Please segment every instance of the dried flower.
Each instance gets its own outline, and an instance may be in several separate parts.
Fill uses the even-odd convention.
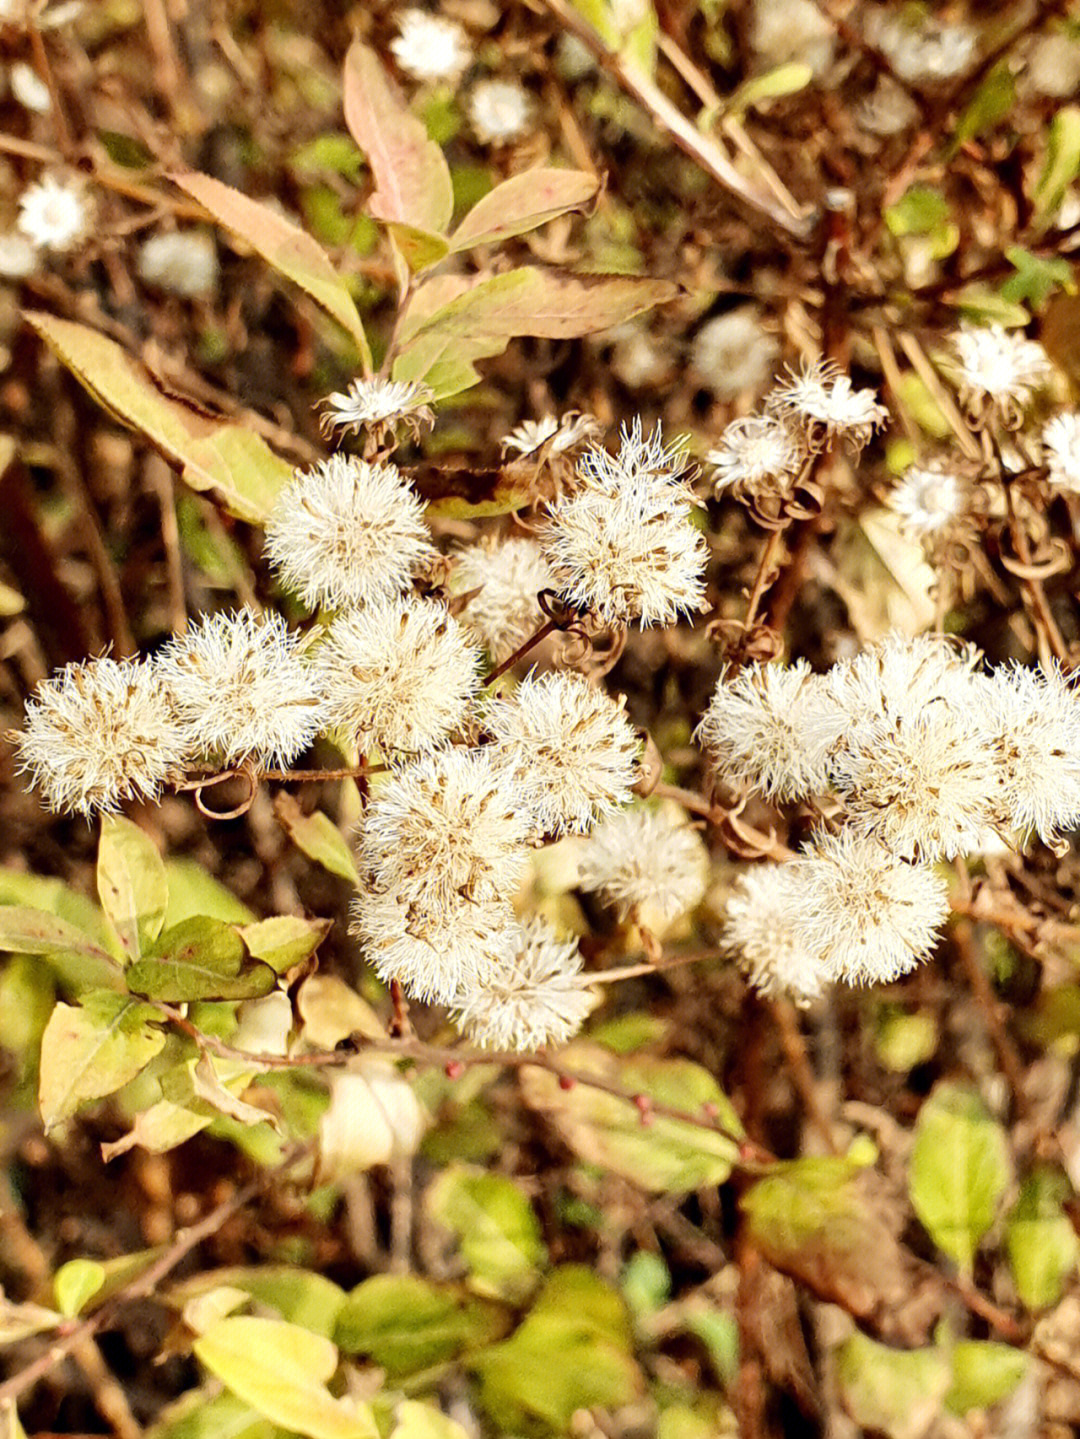
[[[540,593],[551,588],[553,580],[539,543],[529,538],[511,538],[500,542],[475,544],[458,553],[453,578],[454,588],[460,594],[479,589],[460,612],[460,622],[482,644],[496,664],[502,663],[530,637],[545,620],[538,599]]]
[[[244,609],[235,613],[222,612],[205,618],[165,647],[158,660],[161,676],[172,691],[193,747],[219,757],[228,765],[250,758],[268,766],[285,766],[308,747],[325,722],[324,698],[316,678],[300,657],[297,642],[280,615]]]
[[[953,335],[958,385],[962,401],[973,408],[988,404],[997,406],[1007,412],[1025,408],[1037,392],[1046,386],[1052,374],[1051,364],[1043,346],[1020,333],[995,325],[984,327],[963,327]]]
[[[202,230],[165,231],[149,237],[140,248],[136,268],[144,282],[186,298],[198,298],[212,294],[218,282],[218,259],[213,236]]]
[[[796,935],[795,912],[801,900],[798,882],[790,864],[766,863],[749,868],[739,876],[725,904],[725,919],[722,936],[724,947],[737,957],[751,987],[763,995],[789,995],[798,1003],[805,1004],[821,995],[829,977],[818,955],[804,949]]]
[[[946,883],[928,866],[907,864],[874,841],[845,830],[835,836],[820,836],[812,850],[790,863],[794,945],[819,959],[829,978],[853,984],[891,981],[929,956],[948,911]]]
[[[874,91],[860,103],[856,110],[856,119],[861,128],[874,136],[889,137],[903,132],[918,120],[920,113],[919,108],[906,90],[885,74],[878,78]]]
[[[700,834],[688,823],[685,814],[674,814],[667,809],[632,808],[608,817],[589,837],[583,849],[579,873],[580,886],[586,891],[597,892],[624,918],[640,906],[658,913],[664,921],[671,921],[695,908],[704,896],[708,872],[708,854]]]
[[[17,102],[30,111],[40,114],[46,114],[51,110],[52,100],[48,85],[42,80],[33,67],[25,62],[16,62],[11,68],[9,77],[12,93]]]
[[[967,24],[944,24],[933,26],[913,21],[905,14],[890,14],[874,10],[867,25],[868,38],[886,55],[893,69],[900,78],[914,84],[950,79],[965,73],[974,64],[979,37],[977,31]]]
[[[98,811],[115,811],[122,800],[154,800],[173,771],[182,764],[189,752],[188,735],[178,717],[172,697],[155,666],[147,661],[100,659],[69,665],[42,685],[27,704],[25,728],[17,740],[20,772],[29,773],[51,809],[88,815]]]
[[[548,453],[553,456],[566,453],[599,434],[599,424],[593,416],[572,410],[557,418],[548,414],[537,420],[524,420],[500,442],[503,453],[515,452],[523,456],[531,455],[550,441]]]
[[[389,45],[398,67],[415,79],[424,82],[445,82],[455,86],[472,62],[472,51],[466,33],[456,21],[417,8],[409,8],[399,18],[399,34]]]
[[[63,252],[73,249],[89,236],[94,211],[85,189],[79,179],[61,179],[54,175],[45,175],[41,180],[24,191],[19,201],[18,229],[40,248]]]
[[[492,700],[486,709],[486,723],[497,744],[500,758],[511,767],[529,800],[541,834],[584,833],[601,816],[628,802],[637,771],[641,742],[626,715],[623,700],[616,701],[578,675],[562,672],[527,676],[508,698]]]
[[[696,738],[707,749],[719,774],[735,789],[755,788],[768,798],[802,798],[828,789],[828,758],[850,717],[829,693],[823,677],[813,674],[804,659],[788,665],[754,663],[738,671],[729,681],[722,672],[708,709],[696,731]]]
[[[505,144],[519,139],[526,131],[532,118],[533,104],[531,96],[517,82],[495,79],[479,82],[473,89],[468,102],[469,119],[474,132],[482,144]]]
[[[486,1049],[528,1051],[550,1044],[563,1044],[578,1032],[596,1000],[581,978],[581,956],[575,941],[561,939],[549,923],[540,917],[533,917],[522,923],[509,958],[502,958],[476,983],[468,985],[456,996],[454,1020],[472,1042]]]
[[[460,725],[478,685],[483,655],[441,602],[405,596],[376,598],[362,609],[343,613],[332,623],[315,657],[314,672],[326,699],[325,726],[364,752],[374,746],[382,750],[416,751],[432,747]]]
[[[781,351],[778,340],[764,328],[757,306],[745,305],[708,319],[696,332],[692,343],[691,362],[695,374],[712,393],[722,400],[731,400],[748,391],[758,392],[768,381]]]
[[[820,77],[832,63],[835,46],[835,32],[831,23],[812,0],[754,0],[751,42],[755,54],[771,68],[795,61],[809,65],[815,77]]]
[[[367,429],[378,435],[389,433],[399,424],[404,424],[416,435],[422,426],[434,424],[434,413],[429,403],[432,397],[429,387],[419,381],[390,381],[379,379],[355,379],[344,392],[334,392],[323,401],[326,411],[321,422],[324,433],[337,428],[346,433]]]
[[[1057,415],[1047,423],[1042,432],[1042,437],[1050,484],[1068,493],[1080,494],[1080,411],[1066,411]]]
[[[876,400],[872,389],[854,389],[849,377],[840,373],[830,362],[817,362],[798,371],[790,371],[788,380],[775,388],[765,401],[770,411],[787,417],[804,428],[809,442],[816,444],[842,436],[858,452],[888,419],[888,410]]]
[[[38,269],[40,261],[40,254],[37,246],[25,236],[13,231],[0,232],[0,278],[7,280],[18,280],[26,278]]]
[[[706,462],[715,466],[714,487],[718,497],[729,488],[736,494],[761,498],[790,495],[807,454],[805,440],[801,432],[776,415],[768,414],[735,420],[724,429],[718,448],[707,452]]]
[[[940,467],[911,466],[889,495],[889,504],[898,515],[901,532],[916,539],[932,541],[949,534],[968,515],[970,507],[970,491],[968,485],[956,472]]]
[[[296,475],[277,497],[266,527],[265,551],[285,587],[297,593],[309,608],[361,605],[406,589],[418,567],[434,555],[422,502],[392,464],[368,464],[354,457],[337,454]]]

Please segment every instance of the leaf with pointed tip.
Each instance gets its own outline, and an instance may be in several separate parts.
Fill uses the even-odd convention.
[[[127,957],[137,959],[148,951],[162,930],[168,899],[168,885],[164,865],[157,848],[140,827],[121,816],[103,816],[97,864],[97,887],[103,909],[113,924]]]
[[[314,953],[332,926],[332,920],[306,919],[300,916],[282,915],[269,918],[241,928],[240,933],[249,953],[255,958],[269,965],[277,974],[281,975]]]
[[[531,230],[569,211],[582,208],[594,198],[599,189],[599,179],[587,172],[558,168],[538,167],[503,181],[487,194],[468,212],[451,237],[449,246],[454,253],[479,245],[498,243]]]
[[[288,835],[302,852],[329,872],[355,885],[359,885],[359,875],[353,853],[337,826],[324,814],[318,811],[307,815],[293,796],[283,791],[274,798],[274,809],[276,816]]]
[[[0,953],[38,954],[47,960],[62,982],[79,991],[89,988],[123,990],[123,982],[118,962],[83,930],[56,915],[24,905],[0,904]]]
[[[155,954],[129,966],[125,976],[130,992],[174,1004],[202,1000],[243,1000],[257,998],[269,993],[276,985],[277,977],[270,965],[249,956],[243,941],[231,926],[201,915],[165,931],[157,944]]]
[[[107,991],[87,995],[80,1007],[58,1003],[42,1036],[39,1087],[39,1107],[46,1131],[73,1115],[82,1103],[114,1093],[138,1074],[165,1045],[165,1035],[153,1021],[160,1019],[154,1009]]]

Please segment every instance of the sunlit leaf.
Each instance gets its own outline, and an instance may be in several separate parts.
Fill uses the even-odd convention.
[[[948,1356],[939,1348],[904,1351],[881,1345],[860,1334],[855,1334],[841,1346],[836,1357],[836,1372],[845,1410],[865,1430],[883,1435],[890,1439],[923,1439],[940,1411],[952,1381]]]
[[[963,1415],[974,1409],[988,1408],[1009,1396],[1023,1380],[1030,1364],[1029,1356],[1021,1350],[997,1342],[964,1340],[956,1343],[951,1348],[952,1384],[945,1398],[946,1407],[954,1414]]]
[[[188,1390],[182,1397],[163,1412],[153,1427],[145,1431],[146,1439],[287,1439],[283,1432],[250,1406],[233,1394],[219,1391],[215,1383],[212,1388]]]
[[[275,987],[277,976],[269,965],[248,955],[243,941],[233,927],[200,915],[168,930],[160,937],[153,956],[136,962],[127,968],[126,979],[130,991],[150,998],[176,1003],[204,1000],[228,1000],[253,999],[268,993]]]
[[[536,1216],[528,1199],[510,1179],[496,1174],[480,1172],[453,1165],[438,1176],[426,1194],[427,1213],[434,1222],[456,1234],[472,1288],[481,1295],[515,1301],[522,1300],[536,1285],[539,1269],[548,1259]]]
[[[240,929],[240,934],[251,956],[264,962],[280,975],[311,956],[317,949],[331,928],[332,920],[306,919],[300,916],[283,915],[271,917]]]
[[[359,885],[359,874],[352,850],[338,828],[329,817],[318,811],[306,815],[293,795],[283,791],[275,797],[274,808],[276,816],[288,835],[302,852],[331,873],[355,885]]]
[[[558,216],[588,204],[598,192],[599,180],[584,171],[539,167],[511,177],[499,184],[472,208],[451,236],[450,247],[455,252],[483,244],[499,243],[513,236],[530,231]]]
[[[256,1267],[232,1267],[217,1269],[196,1276],[177,1285],[170,1291],[169,1298],[181,1305],[218,1287],[238,1289],[253,1297],[261,1304],[273,1308],[285,1320],[326,1338],[334,1338],[338,1317],[346,1301],[346,1292],[323,1275],[292,1266],[268,1264]]]
[[[127,956],[136,960],[149,949],[162,930],[168,899],[168,885],[164,865],[155,845],[142,829],[122,816],[103,816],[97,864],[97,888],[103,909],[113,925]]]
[[[133,1078],[164,1047],[165,1035],[153,1021],[159,1018],[152,1008],[108,991],[86,995],[81,1006],[57,1005],[43,1035],[40,1066],[39,1107],[46,1131],[75,1113],[83,1102],[113,1093]]]
[[[209,917],[229,924],[244,925],[255,922],[256,915],[227,888],[196,861],[186,857],[166,858],[166,870],[169,886],[169,903],[165,920],[166,928],[172,928],[184,921],[199,916]]]
[[[67,1319],[77,1315],[88,1301],[101,1289],[105,1279],[105,1270],[99,1262],[80,1258],[68,1262],[58,1269],[53,1280],[53,1290],[57,1308]]]
[[[468,1431],[455,1421],[445,1416],[428,1404],[407,1400],[399,1404],[395,1410],[395,1425],[389,1439],[469,1439]]]
[[[1049,126],[1045,164],[1035,187],[1033,225],[1036,230],[1044,229],[1053,220],[1069,187],[1080,173],[1080,106],[1066,105],[1057,110]]]
[[[24,1339],[57,1327],[62,1322],[64,1315],[36,1304],[15,1304],[0,1293],[0,1350]]]

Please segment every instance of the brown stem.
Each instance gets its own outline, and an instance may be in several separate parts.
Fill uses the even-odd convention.
[[[749,632],[753,626],[761,600],[768,586],[772,581],[771,575],[778,550],[782,541],[786,527],[771,530],[762,552],[748,602],[747,613],[743,623],[745,632]]]
[[[798,1024],[794,1007],[789,999],[778,997],[766,1002],[776,1024],[795,1087],[808,1118],[819,1135],[828,1153],[837,1155],[840,1151],[834,1138],[830,1122],[819,1100],[816,1083],[804,1037]]]
[[[994,992],[976,949],[972,922],[965,918],[953,923],[952,938],[966,975],[974,998],[1013,1096],[1017,1114],[1022,1116],[1027,1108],[1024,1087],[1024,1069],[1021,1059],[1003,1020],[1002,1007]]]
[[[490,686],[526,655],[559,627],[558,621],[552,618],[547,620],[520,646],[488,675],[485,681],[485,686]]]

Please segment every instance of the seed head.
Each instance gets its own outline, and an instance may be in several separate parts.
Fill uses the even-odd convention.
[[[795,911],[802,898],[790,864],[767,863],[753,866],[740,874],[726,902],[722,944],[737,958],[752,988],[762,995],[790,995],[796,1003],[805,1004],[820,996],[829,978],[818,955],[803,948],[796,934]]]
[[[479,590],[460,612],[461,623],[483,646],[496,664],[502,663],[534,633],[544,620],[538,599],[540,593],[552,587],[552,577],[540,546],[534,539],[516,538],[494,543],[478,543],[460,552],[457,558],[453,579],[455,591],[462,593]]]
[[[807,451],[804,434],[778,415],[767,414],[735,420],[725,428],[718,448],[707,453],[706,462],[715,466],[714,487],[717,498],[728,488],[737,495],[758,497],[789,496],[806,457]]]
[[[401,15],[399,21],[399,35],[389,44],[396,63],[405,73],[422,82],[445,82],[455,86],[472,62],[472,52],[465,30],[454,21],[418,8],[410,8]]]
[[[625,919],[635,907],[644,906],[659,913],[664,920],[669,922],[695,908],[704,897],[708,873],[708,854],[700,835],[686,820],[685,815],[675,816],[667,810],[632,808],[608,817],[587,839],[580,864],[579,881],[582,889],[599,893]]]
[[[145,283],[187,298],[196,298],[211,295],[217,286],[219,270],[216,247],[212,235],[200,230],[186,230],[159,233],[148,238],[140,248],[137,263],[138,273]]]
[[[1025,409],[1050,380],[1052,368],[1043,346],[1019,333],[996,325],[985,327],[962,327],[953,337],[958,385],[962,401],[974,410],[992,404],[1008,414]]]
[[[839,438],[846,440],[856,452],[861,451],[876,430],[886,423],[889,411],[875,399],[873,390],[854,388],[849,377],[840,373],[832,363],[820,362],[789,373],[789,379],[771,392],[766,403],[771,412],[784,416],[803,429],[810,443],[816,445]]]
[[[434,414],[429,402],[433,395],[427,386],[417,381],[388,381],[380,379],[355,379],[345,391],[333,393],[324,400],[325,411],[321,423],[324,431],[329,433],[336,428],[346,433],[368,429],[377,434],[386,434],[403,422],[416,434],[422,426],[434,424]]]
[[[781,350],[776,337],[764,329],[757,306],[745,305],[707,320],[694,335],[691,353],[692,368],[703,384],[721,400],[731,400],[747,392],[760,392],[772,375]]]
[[[93,207],[82,183],[76,179],[63,179],[53,175],[45,175],[41,180],[24,191],[19,201],[18,229],[37,246],[58,252],[66,252],[75,248],[88,237],[93,219]]]
[[[911,466],[889,496],[889,504],[899,516],[900,529],[903,533],[919,540],[932,541],[948,534],[968,515],[970,507],[970,491],[964,480],[956,473],[941,467],[925,467]]]
[[[1042,433],[1045,461],[1048,467],[1050,484],[1067,493],[1080,494],[1080,411],[1067,411],[1057,415],[1047,423]]]
[[[484,144],[507,144],[519,139],[526,132],[532,119],[533,105],[531,95],[516,82],[493,79],[479,82],[473,89],[468,101],[468,113],[471,126],[478,140]]]

